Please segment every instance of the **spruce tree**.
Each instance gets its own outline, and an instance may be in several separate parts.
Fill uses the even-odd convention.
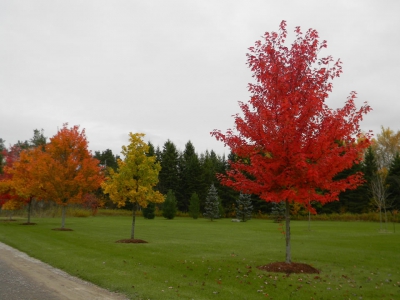
[[[208,192],[208,194],[206,198],[205,207],[205,212],[203,215],[207,218],[208,218],[212,221],[220,217],[219,206],[219,200],[218,193],[214,185],[215,184],[212,184]]]
[[[159,183],[158,187],[160,192],[164,194],[168,193],[170,189],[175,193],[177,192],[180,184],[180,181],[178,169],[178,162],[179,154],[174,143],[168,140],[164,144],[163,149],[160,154],[159,152],[161,169],[159,175]]]
[[[190,200],[189,209],[189,214],[193,219],[197,219],[199,217],[200,213],[200,203],[199,198],[196,192],[194,192],[191,196]]]
[[[271,215],[274,221],[274,222],[279,223],[283,221],[285,216],[285,205],[284,201],[282,201],[278,203],[274,202],[271,211]]]
[[[247,194],[240,193],[240,194],[237,200],[236,214],[236,218],[244,222],[251,219],[253,208],[251,200],[251,195]]]
[[[185,149],[181,155],[179,159],[180,175],[180,182],[178,198],[178,206],[180,211],[187,212],[189,207],[189,200],[192,193],[201,191],[202,171],[200,163],[199,158],[191,141],[188,141],[185,146]]]
[[[170,189],[167,194],[163,207],[163,217],[164,217],[168,219],[172,219],[176,216],[177,208],[177,203],[176,198],[174,192]]]
[[[143,217],[147,219],[154,219],[155,217],[155,203],[150,202],[145,209],[144,207],[143,210]]]

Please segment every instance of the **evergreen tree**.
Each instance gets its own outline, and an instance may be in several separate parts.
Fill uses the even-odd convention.
[[[148,144],[149,148],[149,152],[145,154],[148,156],[156,156],[156,154],[155,149],[153,144],[149,141]]]
[[[177,192],[180,180],[178,170],[178,164],[179,154],[174,143],[169,140],[166,141],[163,147],[163,151],[160,154],[160,160],[161,170],[159,174],[159,183],[158,188],[161,193],[167,194],[170,189],[175,193]],[[157,156],[157,150],[156,153]]]
[[[197,219],[199,217],[200,213],[200,201],[197,193],[195,191],[190,198],[189,210],[189,214],[193,219]]]
[[[352,190],[345,190],[339,194],[339,211],[335,211],[338,213],[348,212],[353,213],[363,213],[369,211],[369,206],[370,200],[368,196],[368,187],[363,184],[357,187],[356,189]],[[339,174],[334,178],[338,180],[346,178],[359,172],[363,172],[363,165],[359,163],[354,163],[352,167],[339,173]],[[329,206],[329,204],[326,205]]]
[[[99,151],[95,151],[94,158],[98,159],[100,161],[100,165],[101,165],[107,169],[108,168],[110,168],[115,171],[117,170],[118,166],[117,160],[120,158],[118,155],[115,156],[112,151],[113,150],[108,149],[106,150],[101,152]]]
[[[199,158],[191,141],[188,141],[185,146],[185,150],[180,157],[180,180],[178,206],[179,210],[184,211],[188,211],[189,205],[189,200],[192,194],[192,193],[201,191],[201,168]]]
[[[386,182],[388,185],[388,203],[390,203],[391,208],[396,210],[400,210],[400,156],[397,152],[390,166],[387,179]]]
[[[29,144],[32,147],[36,147],[41,146],[42,148],[43,151],[47,142],[47,137],[44,136],[44,131],[42,128],[40,131],[37,129],[34,130],[34,135],[32,139],[30,139]]]
[[[150,202],[145,209],[144,207],[142,211],[143,213],[143,217],[147,219],[154,219],[155,217],[155,203],[151,202]]]
[[[237,199],[236,214],[236,218],[244,222],[251,219],[252,215],[253,208],[251,200],[251,195],[240,193],[239,197]]]
[[[176,198],[174,192],[170,189],[167,194],[163,207],[163,217],[164,217],[168,219],[172,219],[176,216],[177,208],[177,203]]]
[[[207,195],[205,205],[205,212],[203,215],[207,218],[208,218],[212,221],[220,217],[219,200],[218,193],[214,185],[215,184],[212,184]]]
[[[274,202],[272,206],[271,213],[272,219],[273,217],[274,222],[279,223],[283,221],[285,217],[285,203],[286,202],[282,201],[278,203]]]

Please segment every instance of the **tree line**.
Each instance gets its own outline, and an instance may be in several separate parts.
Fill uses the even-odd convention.
[[[166,196],[169,190],[175,194],[177,209],[182,212],[189,212],[190,199],[195,192],[198,196],[201,211],[203,211],[210,185],[215,185],[219,197],[221,217],[234,217],[236,213],[236,207],[240,193],[227,186],[221,184],[217,174],[225,174],[229,169],[229,160],[234,162],[235,158],[232,153],[227,156],[217,154],[212,150],[198,154],[192,142],[188,141],[183,150],[178,149],[172,140],[168,140],[160,147],[148,142],[149,152],[161,166],[158,176],[158,182],[154,189]],[[345,178],[351,174],[362,172],[365,182],[354,190],[347,190],[339,194],[339,201],[330,202],[324,205],[316,202],[311,204],[317,213],[363,213],[371,211],[382,211],[385,218],[385,212],[400,210],[400,131],[395,132],[389,128],[382,127],[381,131],[373,140],[372,144],[366,151],[361,163],[355,164],[349,169],[344,170],[337,175],[336,179]],[[0,181],[4,182],[11,175],[4,172],[4,166],[10,166],[19,159],[20,153],[24,150],[36,148],[44,148],[48,142],[48,138],[44,136],[44,131],[35,129],[31,140],[19,141],[13,145],[6,147],[4,140],[0,138]],[[102,151],[95,151],[93,157],[97,159],[99,167],[109,168],[117,172],[120,156],[109,149]],[[251,200],[253,204],[253,213],[269,214],[277,210],[277,204],[265,202],[255,195],[251,195]],[[8,201],[13,197],[4,190],[0,196],[0,204],[3,209],[16,209],[21,207],[21,202]],[[117,207],[105,196],[105,205],[111,208]],[[291,213],[305,212],[305,209],[298,209],[294,208]],[[103,198],[102,191],[97,191],[96,195]],[[125,208],[131,209],[129,202]]]

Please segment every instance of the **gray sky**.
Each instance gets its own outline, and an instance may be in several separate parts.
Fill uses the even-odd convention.
[[[238,101],[248,101],[247,85],[251,80],[251,73],[246,65],[246,50],[267,31],[277,31],[281,21],[286,19],[288,32],[292,33],[296,25],[301,27],[304,33],[309,27],[319,31],[321,40],[328,40],[328,48],[322,52],[323,56],[330,55],[343,61],[343,75],[336,80],[328,104],[333,107],[341,107],[352,89],[358,92],[358,107],[366,100],[373,108],[362,124],[362,128],[378,134],[382,125],[396,131],[400,129],[400,57],[399,53],[400,39],[400,1],[389,0],[279,1],[243,0],[227,1],[210,0],[194,1],[187,0],[165,1],[115,1],[1,0],[0,5],[0,138],[6,139],[6,146],[32,137],[34,129],[44,129],[45,136],[52,137],[65,122],[85,128],[90,150],[110,150],[119,155],[122,145],[128,144],[128,132],[143,132],[152,143],[161,147],[168,138],[181,150],[190,138],[198,153],[213,149],[219,154],[228,154],[229,150],[209,135],[213,129],[225,130],[234,126],[232,115],[240,112]]]

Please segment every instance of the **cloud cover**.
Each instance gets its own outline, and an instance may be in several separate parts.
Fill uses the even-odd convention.
[[[315,28],[323,39],[328,40],[328,48],[322,54],[342,59],[344,74],[334,81],[334,90],[327,103],[333,107],[342,106],[351,90],[358,91],[358,106],[367,100],[374,110],[366,116],[361,128],[378,133],[382,125],[398,131],[400,104],[397,100],[400,90],[400,59],[398,55],[400,19],[397,15],[400,10],[400,1],[345,1],[209,1],[189,1],[185,0],[165,1],[70,1],[45,0],[0,1],[0,136],[8,145],[33,137],[33,129],[44,129],[45,136],[52,137],[65,122],[85,128],[91,151],[112,149],[115,154],[119,153],[122,145],[128,143],[128,132],[143,132],[152,143],[161,147],[168,138],[182,151],[187,140],[191,140],[198,153],[213,149],[220,154],[228,154],[228,149],[209,135],[213,129],[225,130],[233,126],[232,115],[239,112],[238,101],[248,101],[247,85],[251,80],[251,73],[246,64],[247,49],[267,31],[277,31],[280,21],[287,20],[289,33],[298,25],[305,31],[309,28]]]

